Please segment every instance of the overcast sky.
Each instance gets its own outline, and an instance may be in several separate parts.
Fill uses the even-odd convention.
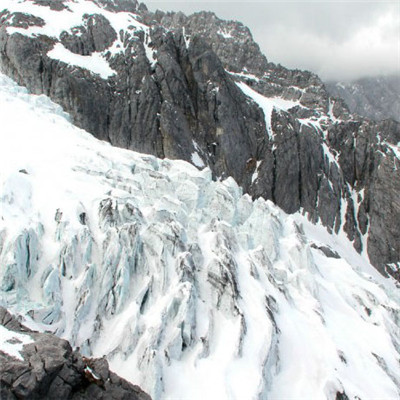
[[[165,0],[149,1],[143,0],[149,9],[182,11],[187,14],[202,10],[213,10],[220,18],[239,20],[249,27],[268,60],[292,68],[310,69],[325,79],[348,80],[370,75],[374,75],[400,73],[400,0],[390,1],[379,0],[371,1],[366,0],[350,1],[310,0],[233,2],[225,0],[207,1],[171,1]]]

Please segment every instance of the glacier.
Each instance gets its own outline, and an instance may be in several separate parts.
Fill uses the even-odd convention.
[[[0,191],[0,304],[17,313],[29,328],[52,332],[65,339],[87,356],[106,357],[115,372],[144,389],[155,399],[333,399],[337,398],[362,399],[380,398],[397,399],[400,395],[400,297],[398,283],[382,276],[370,264],[365,254],[358,254],[344,233],[332,234],[320,225],[313,225],[303,213],[288,215],[272,203],[261,198],[253,201],[231,178],[213,181],[209,168],[200,169],[183,161],[163,159],[114,147],[73,126],[68,115],[45,96],[32,95],[4,75],[0,75]]]

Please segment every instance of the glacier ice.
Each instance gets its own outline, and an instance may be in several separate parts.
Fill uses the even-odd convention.
[[[220,399],[291,398],[334,399],[339,391],[351,398],[398,398],[400,394],[400,295],[394,281],[380,276],[364,256],[357,254],[345,236],[330,234],[321,226],[313,225],[301,213],[289,216],[270,202],[245,196],[233,179],[213,181],[209,169],[200,170],[185,162],[153,157],[111,147],[72,125],[61,109],[43,96],[31,95],[0,74],[0,118],[2,122],[0,157],[0,303],[21,315],[30,327],[51,331],[69,340],[87,356],[106,356],[115,372],[139,385],[156,399],[196,398]],[[335,251],[340,257],[330,257]]]

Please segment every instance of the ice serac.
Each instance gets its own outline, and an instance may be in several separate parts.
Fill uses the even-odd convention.
[[[232,178],[213,181],[210,168],[199,169],[184,161],[163,159],[113,147],[72,125],[63,110],[44,96],[33,95],[0,74],[0,142],[0,210],[0,304],[19,314],[27,327],[51,332],[68,341],[89,359],[106,357],[113,371],[142,388],[155,399],[219,399],[311,398],[326,399],[349,398],[397,398],[400,394],[399,338],[400,304],[398,285],[394,279],[383,277],[371,266],[366,257],[357,253],[343,231],[331,234],[320,224],[314,225],[300,213],[288,215],[270,201],[259,198],[253,201]],[[17,336],[21,342],[0,342],[1,351],[20,357],[29,345],[29,338]],[[87,371],[101,376],[96,364]],[[67,344],[62,341],[68,357],[74,357]]]
[[[200,167],[208,166],[215,177],[233,177],[245,191],[255,198],[261,196],[272,201],[290,213],[303,209],[313,221],[320,221],[335,232],[345,231],[358,251],[368,252],[374,265],[382,272],[398,276],[400,246],[396,225],[400,218],[400,209],[397,200],[399,189],[399,124],[392,122],[376,123],[349,113],[342,100],[329,97],[320,79],[311,72],[288,69],[268,62],[246,27],[236,21],[223,21],[211,13],[202,12],[187,16],[181,13],[149,12],[143,4],[128,0],[102,1],[86,0],[28,1],[4,0],[0,19],[0,69],[34,93],[47,95],[66,110],[78,126],[116,146],[168,158],[186,160]],[[282,102],[294,105],[282,107]]]
[[[34,93],[47,95],[62,106],[72,117],[75,124],[116,146],[169,158],[186,160],[200,167],[208,166],[215,177],[233,177],[245,191],[255,198],[261,196],[272,201],[290,213],[303,209],[313,221],[319,221],[336,232],[344,229],[358,251],[368,252],[374,265],[382,272],[398,276],[400,249],[396,225],[400,218],[400,209],[397,200],[399,189],[399,124],[392,122],[376,123],[349,113],[342,100],[329,97],[320,79],[310,72],[286,69],[268,62],[246,27],[236,21],[223,21],[211,13],[202,12],[187,16],[181,13],[149,12],[144,5],[133,1],[58,0],[53,2],[4,0],[0,20],[0,69]],[[292,103],[293,107],[282,107],[282,102]]]
[[[5,400],[20,399],[106,399],[114,398],[132,400],[151,400],[151,398],[138,387],[131,384],[110,371],[106,359],[89,359],[80,355],[77,351],[73,351],[68,342],[48,333],[41,333],[33,331],[23,326],[4,308],[0,306],[0,330],[1,334],[0,345],[0,397]]]

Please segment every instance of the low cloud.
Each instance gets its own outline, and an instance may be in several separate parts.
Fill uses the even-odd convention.
[[[350,80],[368,76],[400,73],[400,1],[331,1],[315,0],[305,1],[292,1],[285,2],[232,2],[228,1],[202,2],[187,1],[183,2],[157,1],[146,2],[149,8],[176,11],[180,10],[188,14],[202,10],[213,10],[220,18],[239,20],[249,27],[268,60],[292,68],[307,69],[317,73],[324,79]]]

